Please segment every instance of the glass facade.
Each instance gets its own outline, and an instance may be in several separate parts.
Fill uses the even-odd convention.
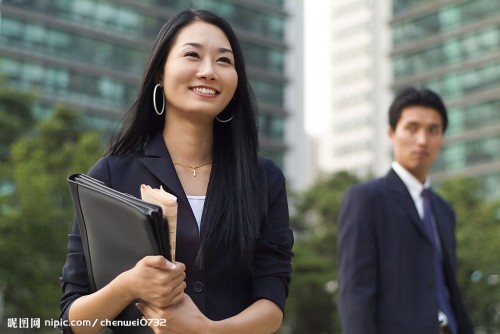
[[[427,86],[439,93],[444,99],[448,107],[449,117],[449,126],[445,143],[440,156],[432,171],[438,179],[443,180],[452,175],[463,174],[478,178],[483,182],[486,196],[490,198],[500,198],[500,152],[500,63],[500,1],[494,0],[475,1],[471,0],[446,1],[441,4],[432,1],[397,0],[393,1],[393,15],[392,26],[393,48],[392,57],[393,63],[394,91],[408,85],[422,85]]]
[[[284,131],[287,112],[284,107],[284,92],[286,85],[284,60],[287,49],[283,38],[287,14],[284,10],[283,0],[242,1],[216,0],[171,0],[167,1],[151,0],[137,2],[104,0],[1,0],[0,5],[0,75],[6,83],[19,89],[36,92],[40,97],[37,113],[42,115],[58,102],[75,106],[85,112],[85,118],[95,127],[111,131],[123,113],[132,103],[137,93],[137,87],[150,49],[158,31],[167,19],[177,11],[191,7],[211,10],[227,19],[239,36],[246,59],[249,78],[261,110],[259,123],[263,151],[275,158],[277,163],[282,164],[285,152]]]
[[[418,40],[425,39],[440,34],[457,31],[464,27],[465,25],[472,24],[492,18],[498,17],[498,10],[499,2],[496,0],[484,0],[478,1],[470,0],[466,1],[460,0],[445,2],[441,7],[430,7],[429,11],[424,14],[418,11],[416,16],[401,21],[394,25],[392,30],[393,38],[393,45],[397,48],[407,45],[412,44]],[[402,16],[405,12],[418,8],[425,8],[426,4],[432,3],[434,0],[394,0],[394,6],[398,7],[401,3],[405,3],[405,11],[394,12],[394,17]]]
[[[405,54],[401,55],[396,55],[393,60],[394,64],[394,74],[397,79],[419,74],[425,71],[474,60],[479,57],[498,56],[500,48],[500,26],[488,27],[460,36],[448,39],[442,43],[435,43],[410,55]]]

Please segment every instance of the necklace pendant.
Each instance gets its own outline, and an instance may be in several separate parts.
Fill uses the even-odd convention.
[[[192,172],[194,178],[195,176],[196,178],[197,174],[195,167],[192,167]]]

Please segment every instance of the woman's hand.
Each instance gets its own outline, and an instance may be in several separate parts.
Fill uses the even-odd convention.
[[[142,302],[136,305],[143,314],[145,318],[151,320],[151,327],[155,334],[166,334],[164,333],[174,334],[178,333],[187,334],[210,333],[213,322],[206,317],[197,307],[192,300],[187,294],[182,294],[182,300],[176,304],[166,308],[159,308],[150,304]],[[151,319],[160,319],[158,322]]]
[[[214,334],[212,333],[264,334],[275,333],[280,327],[283,317],[283,311],[273,302],[266,299],[260,299],[256,301],[240,313],[231,317],[217,321],[213,321],[206,317],[197,307],[188,295],[183,294],[180,302],[169,307],[165,308],[159,308],[147,303],[143,302],[136,304],[139,309],[147,320],[155,334]]]
[[[128,290],[131,295],[132,299],[140,299],[157,308],[164,308],[181,301],[186,284],[184,281],[186,276],[185,271],[185,265],[179,262],[171,263],[161,256],[146,256],[135,265],[135,267],[123,273],[125,279],[127,283]]]

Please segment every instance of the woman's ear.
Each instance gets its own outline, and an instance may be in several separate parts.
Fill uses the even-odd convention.
[[[155,83],[159,83],[162,84],[163,80],[163,75],[162,71],[158,71],[155,75],[154,77],[154,81]]]

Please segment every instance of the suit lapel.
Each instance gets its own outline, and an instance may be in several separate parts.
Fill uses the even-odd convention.
[[[452,229],[450,230],[449,226],[451,218],[442,205],[438,205],[437,195],[433,192],[431,192],[431,203],[434,216],[435,225],[438,231],[439,238],[443,261],[448,262],[448,259],[450,259],[450,255],[448,252],[449,247],[451,246],[449,236],[453,235],[454,231]]]
[[[456,280],[455,275],[455,264],[452,265],[454,250],[449,251],[450,246],[452,250],[451,241],[448,237],[453,235],[454,231],[449,228],[450,220],[454,219],[446,211],[442,205],[438,205],[439,202],[435,193],[431,191],[431,203],[436,225],[438,231],[441,249],[442,263],[447,287],[450,294],[451,303],[455,313],[459,326],[468,326],[467,321],[463,308],[463,304]],[[461,320],[465,322],[460,325]]]
[[[399,203],[404,212],[409,216],[411,222],[415,227],[430,244],[431,242],[426,232],[422,221],[419,215],[414,202],[405,184],[404,183],[393,169],[391,169],[385,178],[390,190],[390,194],[395,202]]]
[[[432,191],[431,194],[431,203],[437,229],[440,237],[441,244],[447,243],[445,236],[450,235],[451,231],[447,230],[448,222],[450,219],[449,215],[445,212],[443,207],[441,205],[437,205],[438,202],[436,198],[437,195]]]
[[[155,175],[161,182],[165,186],[165,190],[171,193],[177,197],[179,201],[183,201],[186,206],[190,207],[189,202],[182,186],[176,172],[170,156],[163,139],[162,133],[160,131],[148,144],[145,149],[145,156],[139,159],[143,165]]]

